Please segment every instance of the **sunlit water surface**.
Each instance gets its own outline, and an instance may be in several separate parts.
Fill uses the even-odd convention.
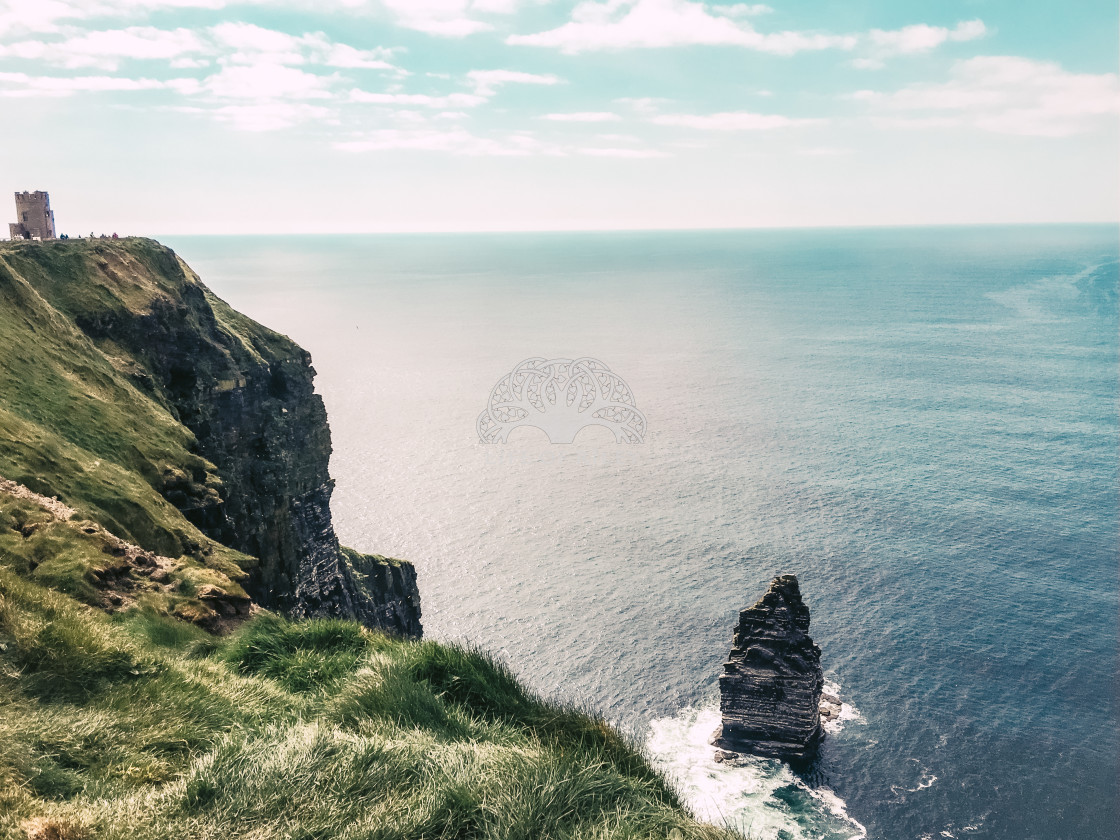
[[[334,433],[335,519],[341,539],[357,548],[409,558],[418,566],[427,635],[477,644],[495,653],[538,691],[591,706],[641,738],[702,818],[737,825],[762,838],[1103,838],[1118,825],[1115,682],[1117,659],[1117,230],[1108,226],[769,232],[166,238],[220,296],[311,350]],[[718,722],[716,681],[738,610],[752,603],[779,571],[799,575],[827,675],[849,707],[812,772],[801,778],[774,761],[716,765],[706,741]],[[505,445],[480,445],[474,423],[496,381],[525,357],[599,357],[628,382],[649,424],[644,445],[616,445],[605,430],[587,430],[569,447],[522,429]]]

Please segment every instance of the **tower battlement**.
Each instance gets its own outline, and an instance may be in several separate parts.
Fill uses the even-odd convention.
[[[17,222],[9,224],[10,239],[56,239],[54,215],[49,203],[49,194],[45,191],[14,192],[17,216]]]

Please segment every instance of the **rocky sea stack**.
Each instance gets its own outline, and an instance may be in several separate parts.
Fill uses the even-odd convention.
[[[766,594],[753,606],[741,612],[728,661],[720,678],[722,725],[711,743],[722,749],[794,761],[804,761],[812,756],[822,736],[820,706],[823,683],[819,649],[809,636],[810,612],[802,600],[796,575],[784,575],[774,578]]]

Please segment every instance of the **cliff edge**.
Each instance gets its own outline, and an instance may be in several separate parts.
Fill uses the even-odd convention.
[[[819,649],[809,636],[810,612],[802,600],[796,575],[774,577],[767,592],[751,607],[740,613],[729,658],[719,679],[722,725],[711,743],[723,749],[794,761],[805,760],[811,756],[822,736],[820,706],[823,683]]]
[[[118,241],[12,242],[0,247],[0,340],[9,348],[0,371],[0,475],[45,496],[58,498],[124,541],[211,573],[210,584],[239,594],[242,588],[256,603],[300,617],[354,618],[367,626],[409,637],[421,636],[419,596],[412,564],[341,548],[331,523],[330,434],[322,398],[315,393],[310,355],[294,342],[237,312],[213,295],[173,251],[151,240],[132,238]]]

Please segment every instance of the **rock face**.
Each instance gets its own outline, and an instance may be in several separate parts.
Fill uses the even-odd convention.
[[[819,649],[809,636],[810,614],[802,600],[796,575],[783,575],[774,579],[765,595],[752,607],[741,612],[728,662],[720,679],[722,725],[711,743],[723,749],[794,761],[810,758],[822,736],[819,708],[823,684]]]
[[[58,255],[42,285],[50,284],[52,299],[134,384],[195,435],[197,454],[208,463],[205,467],[169,464],[147,480],[209,538],[258,559],[243,586],[256,603],[301,617],[344,617],[409,637],[421,636],[419,593],[412,564],[342,549],[334,532],[329,505],[334,485],[327,469],[332,444],[323,401],[314,389],[310,354],[292,341],[237,312],[211,293],[173,251],[147,239],[108,244],[76,244]],[[75,281],[63,284],[51,279],[63,274],[60,264]],[[31,259],[48,256],[31,250]]]

